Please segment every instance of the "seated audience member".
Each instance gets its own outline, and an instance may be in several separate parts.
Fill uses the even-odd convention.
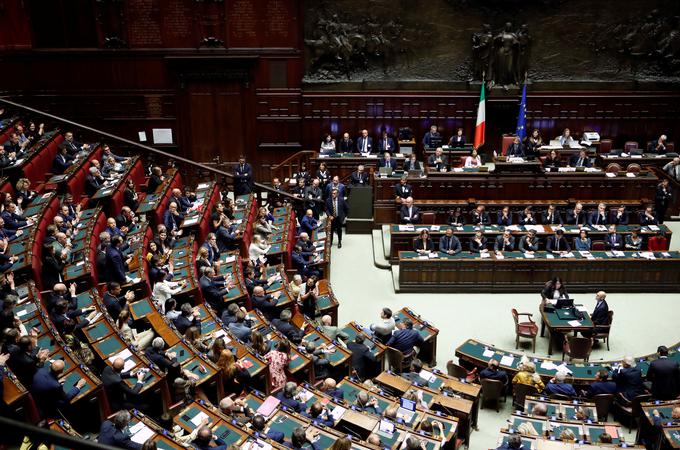
[[[400,210],[400,219],[402,223],[409,224],[417,224],[421,221],[419,208],[413,205],[413,197],[409,197],[404,200]]]
[[[396,160],[391,158],[391,154],[389,152],[385,152],[384,155],[383,159],[379,160],[378,168],[387,167],[391,168],[392,172],[397,169],[396,168],[397,162]]]
[[[573,442],[576,440],[576,436],[572,430],[568,428],[564,428],[561,432],[559,436],[559,439],[564,442]]]
[[[439,133],[437,125],[431,125],[429,131],[425,133],[422,142],[425,149],[430,149],[440,144],[442,138],[440,133]]]
[[[570,160],[570,166],[577,168],[582,167],[587,168],[591,167],[591,163],[586,151],[587,150],[580,150],[578,155],[574,155]]]
[[[251,332],[251,328],[249,323],[246,319],[246,313],[239,310],[236,314],[235,321],[234,321],[228,325],[229,331],[237,338],[246,343],[250,343]]]
[[[680,391],[680,365],[676,360],[668,358],[669,352],[667,347],[662,345],[658,347],[657,352],[658,358],[650,363],[646,376],[647,381],[651,383],[651,392],[654,399],[661,400],[672,400],[677,398]]]
[[[310,406],[308,413],[303,412],[302,414],[312,420],[313,424],[314,423],[320,424],[326,427],[331,428],[335,425],[335,421],[334,421],[332,416],[329,412],[329,410],[324,407],[321,402],[317,401]],[[336,448],[335,446],[330,448],[332,449]]]
[[[392,335],[386,344],[388,347],[392,347],[402,352],[406,357],[412,354],[414,350],[414,346],[421,346],[424,342],[423,338],[419,332],[413,328],[413,321],[406,319],[401,322],[399,327]]]
[[[610,214],[610,223],[614,225],[628,225],[629,219],[628,213],[624,205],[620,205],[616,210],[612,210]]]
[[[305,232],[312,236],[314,231],[320,226],[316,218],[314,217],[312,209],[307,209],[305,216],[300,220],[300,232]]]
[[[407,175],[401,176],[401,178],[399,183],[395,185],[395,195],[397,203],[401,203],[404,200],[412,196],[413,191],[412,186],[408,183],[408,179]]]
[[[563,223],[561,214],[557,210],[554,205],[550,204],[547,210],[542,213],[542,219],[541,223],[545,225],[562,225]]]
[[[501,445],[502,446],[497,447],[497,450],[525,450],[522,444],[522,439],[520,434],[516,433],[509,436],[506,442]]]
[[[369,328],[374,333],[375,337],[383,343],[386,343],[391,337],[392,333],[396,327],[396,323],[393,317],[392,309],[386,307],[381,310],[380,317],[380,321],[377,323],[371,324]]]
[[[192,448],[199,450],[207,450],[211,449],[218,450],[226,450],[227,446],[223,440],[219,437],[213,434],[212,430],[210,426],[201,426],[198,430],[196,437],[191,443]],[[215,445],[212,444],[214,440]]]
[[[606,301],[606,292],[602,291],[598,291],[596,294],[596,304],[594,309],[591,315],[591,319],[594,325],[596,326],[609,325],[608,315],[609,311],[608,305]]]
[[[657,218],[654,214],[652,206],[647,206],[644,211],[639,214],[639,225],[641,226],[658,225],[659,223]]]
[[[429,253],[435,250],[434,248],[432,240],[430,237],[430,232],[426,229],[422,229],[419,234],[418,238],[415,239],[414,244],[414,250],[419,253]]]
[[[123,295],[121,295],[122,291],[120,283],[116,282],[108,282],[107,290],[103,296],[103,302],[110,316],[115,320],[117,320],[122,310],[126,307],[128,303],[135,299],[134,292],[130,290]]]
[[[146,447],[132,440],[128,427],[131,419],[130,413],[126,410],[120,410],[111,418],[106,420],[102,423],[97,441],[100,444],[120,448],[134,450],[141,450]]]
[[[180,334],[184,334],[191,326],[200,328],[200,312],[198,306],[192,307],[191,303],[183,303],[180,309],[181,314],[173,321],[173,323]]]
[[[523,226],[530,225],[535,225],[537,224],[536,219],[532,210],[531,207],[527,206],[520,215],[520,220],[519,224]]]
[[[519,244],[519,248],[520,252],[533,253],[539,250],[539,240],[537,236],[536,230],[532,229],[525,235],[520,238]]]
[[[365,155],[369,154],[373,152],[373,143],[372,138],[368,134],[368,130],[365,129],[361,131],[361,135],[357,138],[356,143],[357,150],[360,154]]]
[[[562,135],[558,138],[560,145],[565,146],[569,146],[575,143],[575,139],[571,136],[569,128],[565,128],[563,131]]]
[[[122,310],[118,319],[117,324],[121,335],[127,343],[135,346],[138,350],[143,351],[150,345],[155,335],[153,329],[149,329],[139,332],[130,326],[131,318],[128,308]]]
[[[564,395],[572,398],[577,396],[576,392],[571,384],[565,383],[566,377],[566,372],[558,371],[555,376],[555,377],[550,380],[548,384],[545,385],[545,392],[550,395],[555,394]]]
[[[540,153],[540,149],[544,144],[542,137],[539,129],[534,129],[531,134],[531,135],[526,138],[524,143],[525,147],[525,152],[528,157],[532,158],[536,158]]]
[[[573,209],[567,212],[566,224],[571,225],[583,226],[587,224],[586,214],[583,210],[582,204],[577,202]]]
[[[282,390],[276,394],[276,398],[280,401],[282,405],[298,413],[302,412],[304,407],[303,403],[302,403],[295,398],[297,394],[297,386],[295,382],[286,382]]]
[[[351,352],[352,364],[352,368],[362,380],[368,378],[368,376],[372,374],[376,361],[375,355],[372,354],[370,350],[365,344],[365,340],[362,334],[357,334],[353,340],[347,343],[347,349]]]
[[[437,147],[434,154],[429,156],[428,161],[428,166],[435,168],[436,171],[440,171],[445,172],[448,166],[448,158],[443,154],[443,150],[441,147]]]
[[[616,225],[610,225],[608,230],[608,234],[604,237],[605,250],[624,250],[624,242],[622,236],[616,232]]]
[[[459,253],[463,250],[459,239],[453,234],[453,228],[448,228],[445,233],[445,235],[440,238],[439,243],[439,251],[450,255],[454,255]]]
[[[574,239],[574,244],[575,250],[580,251],[591,251],[592,241],[588,236],[588,230],[581,229],[578,237]]]
[[[487,367],[480,371],[479,374],[480,378],[485,379],[483,378],[490,379],[501,381],[506,388],[509,382],[509,378],[507,372],[499,368],[499,360],[491,359],[488,363]]]
[[[331,134],[326,133],[320,145],[320,153],[325,154],[332,154],[336,152],[336,142],[331,135]]]
[[[472,225],[490,225],[491,221],[489,215],[485,210],[485,207],[482,205],[478,205],[475,210],[472,211],[471,215]]]
[[[500,226],[508,226],[512,225],[512,214],[509,207],[505,206],[501,210],[497,212],[497,217],[496,224]]]
[[[112,410],[117,411],[130,408],[139,408],[139,399],[138,395],[144,385],[144,381],[146,374],[144,370],[138,370],[133,374],[132,370],[124,372],[125,359],[119,357],[115,359],[111,365],[108,365],[103,369],[101,378]],[[123,380],[129,378],[136,378],[135,384],[131,387]]]
[[[487,251],[487,238],[483,235],[481,231],[477,230],[474,235],[470,240],[469,248],[471,253],[479,253]]]
[[[365,391],[359,391],[356,396],[355,406],[359,411],[375,415],[381,415],[381,410],[377,398],[369,396],[369,394]]]
[[[642,243],[642,239],[639,235],[640,230],[637,228],[631,229],[631,234],[626,236],[625,241],[625,249],[628,251],[637,251],[641,250]]]
[[[0,216],[4,221],[4,229],[10,231],[16,231],[21,228],[33,226],[33,221],[17,213],[17,205],[14,203],[9,203],[2,212]]]
[[[465,226],[465,217],[460,207],[458,207],[452,210],[451,210],[447,218],[446,223],[451,226]]]
[[[356,171],[351,174],[350,179],[350,186],[369,186],[369,174],[364,171],[364,165],[359,165]]]
[[[36,371],[29,390],[33,397],[41,414],[44,419],[57,419],[61,417],[60,410],[68,405],[69,401],[79,394],[81,389],[86,385],[87,380],[83,378],[79,379],[75,385],[67,392],[64,389],[59,380],[64,370],[65,364],[63,360],[57,359],[48,367],[43,367]]]
[[[321,274],[320,271],[312,266],[316,260],[316,253],[304,252],[299,245],[295,245],[291,257],[293,266],[299,275],[306,277],[314,276],[319,278]]]
[[[556,230],[554,235],[548,237],[546,245],[546,251],[556,254],[567,253],[571,251],[571,248],[567,240],[564,236],[564,230],[560,228]]]
[[[302,334],[301,330],[291,323],[292,315],[291,311],[288,309],[284,309],[280,314],[279,318],[275,318],[271,320],[272,326],[276,329],[287,338],[287,339],[296,344],[299,344],[302,340]]]
[[[337,384],[334,379],[330,377],[323,380],[318,389],[322,392],[331,397],[335,401],[344,401],[344,390],[337,388]]]
[[[254,431],[264,435],[267,438],[279,443],[284,443],[285,436],[283,432],[278,431],[271,429],[265,432],[266,426],[266,419],[262,415],[258,414],[252,418],[251,423],[251,427]]]
[[[604,203],[599,203],[597,210],[592,212],[588,219],[588,226],[601,225],[608,225],[608,219],[607,215],[606,206]]]
[[[404,163],[403,170],[407,175],[409,171],[414,170],[418,170],[422,171],[424,169],[423,168],[422,164],[418,161],[415,153],[411,153],[408,158]]]
[[[633,400],[636,397],[645,393],[645,388],[642,382],[642,373],[639,367],[635,367],[635,359],[631,356],[626,356],[623,360],[622,364],[612,372],[612,379],[616,384],[616,390],[624,396],[629,401]]]
[[[609,381],[609,371],[605,369],[600,369],[595,375],[595,380],[589,387],[585,392],[587,397],[592,397],[596,395],[605,394],[616,394],[617,390],[616,382]]]
[[[506,150],[506,156],[509,157],[524,158],[525,154],[524,152],[524,148],[518,136],[515,136],[512,143],[510,144]]]
[[[231,223],[230,219],[226,215],[222,215],[221,218],[220,223],[215,232],[219,252],[222,253],[238,249],[239,243],[239,238],[241,238],[241,230]]]
[[[538,392],[542,392],[545,386],[540,376],[536,373],[535,366],[533,362],[528,361],[526,362],[520,363],[518,373],[514,376],[512,380],[512,384],[522,384],[532,386],[536,388]]]
[[[651,141],[648,146],[647,151],[651,153],[665,154],[667,151],[666,145],[667,139],[667,135],[663,134],[655,141]]]
[[[465,146],[466,140],[464,135],[463,134],[463,129],[461,128],[457,128],[456,133],[455,135],[450,138],[449,143],[448,143],[450,147],[457,148],[462,148]]]
[[[663,167],[663,171],[677,181],[680,181],[680,157],[675,157]]]
[[[543,161],[543,165],[544,169],[552,171],[558,170],[561,166],[561,162],[560,157],[557,151],[551,150],[548,155]]]
[[[174,295],[179,294],[187,285],[187,280],[182,280],[178,282],[172,281],[169,280],[169,273],[163,269],[156,272],[152,293],[152,298],[155,304],[158,306],[164,305],[166,301]]]
[[[228,294],[231,287],[231,274],[226,278],[222,276],[215,276],[215,270],[211,267],[209,267],[204,270],[203,274],[199,280],[199,284],[204,300],[219,313],[220,315],[224,307],[224,297]]]
[[[465,158],[464,168],[477,168],[482,166],[482,162],[481,158],[478,154],[477,149],[473,149],[470,155]]]
[[[62,174],[73,164],[74,158],[68,154],[68,150],[64,147],[60,147],[57,152],[57,153],[53,162],[52,169],[53,174],[58,175]]]
[[[510,230],[505,230],[502,235],[497,236],[495,240],[494,247],[494,251],[498,253],[501,252],[509,252],[514,251],[515,245],[515,238],[511,234]]]
[[[652,419],[654,426],[658,428],[662,428],[664,423],[669,422],[675,423],[680,422],[680,406],[675,406],[672,410],[670,420],[666,417],[662,418],[660,413],[656,408],[652,412]]]
[[[276,306],[280,293],[279,291],[273,294],[265,294],[265,290],[260,285],[254,288],[252,299],[251,297],[252,306],[261,312],[267,320],[272,321],[276,316]]]
[[[332,325],[332,319],[330,315],[323,315],[321,318],[321,331],[333,341],[337,340],[345,342],[349,339],[348,335],[344,332],[337,326]]]
[[[554,277],[545,284],[543,289],[541,295],[544,300],[548,299],[555,300],[560,298],[564,298],[568,297],[566,287],[560,277]]]

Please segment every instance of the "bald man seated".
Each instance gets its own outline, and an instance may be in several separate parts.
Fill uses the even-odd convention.
[[[336,387],[337,385],[336,381],[332,378],[326,378],[322,383],[319,388],[323,392],[330,396],[336,401],[340,401],[344,400],[344,391]]]
[[[61,417],[59,410],[65,406],[75,397],[80,393],[81,388],[86,385],[87,379],[81,378],[67,393],[60,382],[60,378],[64,370],[65,364],[63,360],[56,360],[48,367],[40,368],[34,375],[30,391],[37,405],[41,415],[44,419]]]
[[[323,315],[321,318],[321,328],[322,332],[332,340],[340,340],[345,342],[350,338],[347,334],[339,329],[339,327],[332,325],[332,319],[330,315]]]
[[[145,370],[129,371],[124,371],[125,361],[123,358],[116,358],[113,362],[111,366],[106,366],[102,372],[102,380],[110,406],[113,411],[118,411],[124,409],[144,409],[140,407],[138,395],[144,385],[144,381],[146,374]],[[129,378],[136,378],[136,382],[132,388],[123,380]]]

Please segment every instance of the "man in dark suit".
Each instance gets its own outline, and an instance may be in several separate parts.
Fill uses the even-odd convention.
[[[586,225],[586,215],[584,211],[583,212],[583,207],[581,203],[576,203],[574,209],[567,212],[567,219],[566,223],[569,225]]]
[[[320,182],[318,178],[315,178],[312,182],[312,184],[308,186],[304,189],[304,200],[305,198],[304,206],[307,210],[311,210],[313,215],[314,219],[318,219],[323,208],[323,192],[320,186]]]
[[[391,154],[389,152],[385,152],[384,155],[383,160],[382,158],[379,162],[379,168],[388,167],[390,167],[393,173],[396,170],[397,162],[396,160],[391,158]]]
[[[441,145],[441,140],[442,138],[440,133],[439,133],[437,125],[431,125],[430,129],[424,136],[422,141],[423,145],[426,149],[435,147],[435,145]]]
[[[297,400],[295,398],[297,387],[296,383],[290,381],[285,384],[283,389],[276,394],[276,398],[280,400],[281,404],[287,408],[299,413],[303,412],[304,404]]]
[[[123,244],[123,238],[120,236],[113,236],[111,239],[111,244],[106,250],[106,258],[107,276],[110,281],[115,281],[123,285],[126,281],[126,274],[128,261],[124,259],[120,249]]]
[[[523,158],[525,154],[524,153],[524,149],[519,137],[515,137],[512,142],[508,147],[506,151],[506,157],[514,157]]]
[[[408,176],[402,176],[399,183],[394,185],[396,199],[397,203],[401,202],[405,199],[412,196],[413,191],[412,187],[408,182]]]
[[[52,169],[53,174],[62,174],[72,165],[73,159],[67,152],[66,148],[62,146],[58,151],[53,162]]]
[[[29,336],[22,336],[18,339],[16,351],[10,354],[8,365],[14,374],[24,386],[30,387],[36,372],[43,366],[49,355],[49,349],[38,349],[35,345],[34,340]]]
[[[595,225],[608,225],[608,219],[607,215],[606,206],[604,203],[599,203],[597,210],[591,213],[588,219],[588,225],[592,226]]]
[[[413,328],[413,321],[406,319],[400,323],[400,328],[396,330],[386,344],[387,346],[392,347],[400,351],[405,355],[409,355],[413,353],[414,349],[414,346],[421,346],[424,342],[423,338],[419,332]]]
[[[163,218],[163,222],[168,232],[171,236],[176,237],[181,235],[181,231],[180,226],[182,222],[183,218],[182,214],[179,212],[177,204],[173,200],[165,212]]]
[[[561,215],[557,210],[554,205],[550,204],[547,210],[542,213],[542,224],[547,225],[562,225],[563,223]]]
[[[594,325],[608,325],[608,311],[609,313],[608,305],[606,301],[606,294],[603,290],[596,293],[596,304],[594,309],[591,315],[591,319]]]
[[[510,230],[505,230],[502,235],[497,236],[495,240],[494,247],[494,252],[509,252],[514,251],[515,247],[515,238],[511,234]]]
[[[369,186],[369,174],[364,171],[364,165],[359,165],[356,171],[351,174],[350,179],[350,184],[353,186]]]
[[[651,384],[651,390],[653,398],[659,400],[675,400],[680,392],[680,365],[676,360],[668,359],[668,348],[665,346],[659,346],[657,350],[658,358],[650,363],[647,375],[647,379]]]
[[[104,183],[104,179],[101,174],[98,168],[93,166],[89,168],[89,172],[85,179],[84,192],[88,197],[92,197],[100,188]]]
[[[480,378],[485,379],[491,379],[501,381],[506,388],[507,388],[509,382],[509,378],[507,372],[499,368],[499,361],[495,359],[491,359],[488,363],[488,366],[479,372]]]
[[[340,182],[338,175],[333,176],[331,183],[327,184],[325,188],[325,198],[330,198],[331,194],[334,189],[338,191],[339,196],[344,199],[346,196],[346,188],[344,184]]]
[[[630,356],[626,356],[623,361],[622,365],[612,373],[612,377],[617,386],[617,391],[620,393],[629,401],[633,400],[637,396],[645,393],[645,389],[642,380],[642,375],[641,371],[638,367],[634,367],[634,358]]]
[[[418,207],[413,205],[413,198],[408,196],[403,202],[403,204],[400,210],[400,219],[402,223],[409,224],[418,224],[421,220]]]
[[[147,194],[151,194],[155,192],[157,188],[163,184],[164,177],[163,176],[162,170],[159,166],[155,166],[151,168],[151,173],[148,182],[146,192]]]
[[[488,240],[482,233],[480,230],[476,230],[474,236],[470,238],[469,245],[470,252],[475,253],[480,253],[487,250],[487,244]]]
[[[265,294],[264,289],[260,286],[255,286],[251,300],[253,308],[259,310],[267,320],[272,321],[276,316],[276,307],[280,293],[278,292],[273,295],[271,294]]]
[[[279,318],[275,318],[271,321],[272,325],[288,339],[295,344],[299,344],[302,339],[302,335],[301,330],[296,327],[290,323],[292,316],[292,312],[288,309],[284,309],[280,314]]]
[[[191,327],[198,327],[200,331],[200,313],[196,307],[192,307],[191,303],[183,303],[181,307],[181,314],[174,319],[173,323],[175,327],[180,334],[184,335],[187,330]]]
[[[464,135],[463,134],[463,130],[462,128],[458,128],[456,132],[456,135],[452,136],[450,140],[449,141],[449,146],[456,148],[462,148],[465,146],[466,140]]]
[[[38,370],[35,374],[30,389],[30,391],[44,419],[55,418],[60,418],[59,409],[64,407],[76,396],[80,393],[80,390],[88,381],[82,378],[66,393],[59,379],[65,367],[64,361],[57,359],[52,363],[50,367],[44,367]]]
[[[330,238],[331,246],[333,243],[333,233],[336,233],[338,237],[338,248],[342,248],[342,228],[348,213],[348,207],[343,197],[340,196],[338,189],[333,189],[331,192],[331,196],[326,201],[326,213],[331,223],[331,233]]]
[[[138,395],[144,385],[145,371],[137,371],[134,376],[131,371],[123,372],[125,361],[123,358],[116,358],[113,362],[111,366],[106,366],[102,372],[102,380],[104,387],[111,409],[115,412],[124,409],[135,408],[139,409]],[[135,385],[131,388],[124,380],[126,378],[137,378]]]
[[[134,300],[134,292],[130,290],[123,295],[121,295],[122,290],[119,282],[109,282],[106,291],[103,296],[103,302],[110,316],[117,321],[122,309],[126,306],[128,302]]]
[[[362,334],[357,334],[354,340],[350,342],[346,345],[352,356],[352,367],[357,373],[361,379],[366,379],[374,372],[373,367],[376,362],[375,356],[371,353],[369,348],[364,343],[364,338]]]
[[[655,210],[657,219],[659,224],[663,224],[665,215],[669,205],[672,201],[673,194],[668,179],[663,179],[658,185],[656,189],[655,204]]]
[[[390,137],[386,131],[383,131],[382,136],[378,143],[378,149],[380,153],[385,153],[387,152],[391,154],[396,151],[394,143],[394,140]]]
[[[587,155],[585,150],[580,150],[579,154],[571,157],[570,162],[570,167],[583,167],[587,168],[591,167],[591,162]]]
[[[361,134],[357,139],[357,151],[362,154],[368,154],[372,153],[373,148],[372,137],[368,136],[368,132],[365,128],[361,133]]]
[[[238,249],[239,243],[238,241],[241,236],[241,231],[236,226],[232,225],[230,219],[225,215],[220,218],[220,223],[215,232],[218,249],[220,253]]]
[[[17,207],[15,203],[9,203],[4,210],[0,215],[4,221],[4,229],[6,230],[15,231],[19,229],[24,227],[33,225],[33,222],[23,216],[16,213]]]
[[[482,205],[478,205],[475,210],[472,211],[471,215],[472,225],[490,225],[491,221],[489,215],[485,210],[485,207]]]
[[[620,205],[616,210],[611,212],[610,223],[616,225],[628,225],[629,219],[628,213],[624,205]]]
[[[173,202],[177,203],[177,208],[181,215],[185,215],[188,210],[193,206],[192,201],[189,197],[196,198],[190,192],[188,196],[183,195],[181,189],[177,188],[174,188],[168,201],[168,205]]]
[[[423,369],[423,364],[418,358],[414,358],[411,364],[409,372],[403,372],[400,376],[410,381],[414,384],[418,386],[422,386],[426,387],[429,385],[429,381],[421,377],[420,374]]]
[[[604,241],[606,250],[623,250],[624,246],[624,242],[622,236],[616,232],[616,225],[609,225],[609,233],[605,237]]]
[[[204,300],[214,308],[217,310],[220,315],[224,307],[224,302],[223,298],[229,293],[229,280],[221,276],[216,276],[214,268],[208,266],[199,280],[199,284]]]
[[[557,229],[554,235],[547,237],[546,250],[547,252],[556,253],[570,252],[571,248],[567,240],[564,236],[564,232],[563,229]]]
[[[81,151],[86,150],[85,151],[90,149],[90,144],[83,144],[74,140],[73,133],[69,131],[65,133],[64,137],[64,141],[62,145],[68,150],[69,154],[74,155]]]
[[[592,383],[587,391],[585,391],[587,397],[592,397],[596,395],[605,394],[616,394],[617,390],[616,383],[608,380],[609,376],[609,372],[605,369],[600,369],[595,375],[595,382]]]
[[[160,336],[153,339],[151,346],[145,349],[145,354],[150,361],[160,368],[162,371],[167,373],[167,379],[174,379],[173,376],[178,376],[180,373],[180,366],[175,352],[168,352],[164,351],[165,345],[165,341]]]
[[[658,225],[659,221],[658,217],[653,213],[653,209],[651,206],[647,206],[644,211],[639,214],[639,222],[640,226]]]
[[[234,168],[234,194],[237,196],[251,193],[252,190],[253,174],[252,166],[246,162],[245,157],[241,155],[238,163]]]
[[[428,166],[433,167],[438,171],[445,171],[448,166],[448,158],[443,154],[443,150],[441,147],[437,147],[434,154],[429,156],[428,161]]]
[[[130,433],[127,430],[131,417],[130,413],[126,410],[120,410],[111,420],[106,420],[102,423],[97,441],[101,444],[124,449],[135,450],[141,450],[143,445],[132,441]]]
[[[458,254],[462,251],[462,247],[459,239],[453,234],[453,228],[448,228],[445,233],[445,235],[440,238],[439,245],[439,251],[452,255]]]
[[[295,245],[293,252],[291,256],[294,268],[297,270],[298,274],[304,277],[308,277],[313,275],[318,277],[321,273],[310,265],[313,263],[314,254],[309,252],[304,252],[299,245]]]
[[[349,133],[344,133],[342,139],[338,143],[338,151],[341,153],[354,153],[356,149],[353,141],[350,137]]]
[[[334,379],[329,377],[324,380],[319,387],[319,390],[329,396],[336,401],[344,401],[344,390],[337,388],[337,384]],[[349,349],[349,343],[348,346]]]

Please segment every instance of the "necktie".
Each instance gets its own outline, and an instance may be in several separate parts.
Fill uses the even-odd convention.
[[[338,209],[337,202],[337,198],[333,203],[333,215],[336,216],[337,216]]]
[[[386,149],[388,148],[387,144],[387,140],[384,141],[384,147],[382,148]]]
[[[559,238],[556,238],[556,250],[559,251],[559,240],[560,242]]]
[[[363,152],[366,153],[367,151],[367,139],[365,138],[364,137],[362,146],[363,148]]]
[[[583,159],[581,158],[579,158],[577,165],[577,167],[579,167],[583,165]]]

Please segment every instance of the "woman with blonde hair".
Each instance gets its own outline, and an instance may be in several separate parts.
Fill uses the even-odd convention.
[[[522,384],[532,386],[534,386],[538,392],[542,392],[545,386],[540,376],[534,372],[536,371],[534,362],[527,361],[520,364],[519,368],[519,372],[513,377],[512,382],[514,384]]]
[[[223,349],[216,364],[216,365],[221,372],[226,396],[227,395],[232,394],[238,394],[242,392],[245,382],[250,376],[247,370],[243,368],[239,362],[235,360],[234,354],[228,349]]]
[[[265,257],[271,246],[267,244],[261,236],[257,234],[255,234],[250,244],[249,249],[249,259],[252,261],[257,261],[261,257]]]

